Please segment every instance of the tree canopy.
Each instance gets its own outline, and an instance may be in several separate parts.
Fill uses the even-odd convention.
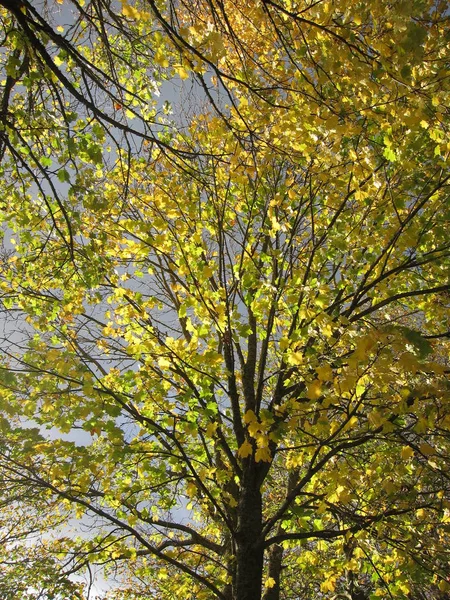
[[[450,588],[450,433],[449,342],[450,36],[448,3],[442,0],[315,0],[38,0],[0,0],[1,55],[0,169],[3,234],[0,279],[2,330],[0,373],[0,590],[3,598],[84,599],[94,596],[93,572],[102,572],[112,586],[102,597],[112,600],[168,599],[271,600],[410,598],[424,600],[443,598]]]

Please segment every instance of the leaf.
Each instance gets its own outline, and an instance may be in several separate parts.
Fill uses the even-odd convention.
[[[204,267],[202,271],[202,276],[206,279],[207,279],[213,275],[214,271],[214,267],[210,265],[208,265]]]
[[[189,78],[189,72],[184,66],[180,65],[174,67],[180,79],[185,80]]]
[[[254,597],[269,596],[335,599],[352,597],[435,598],[448,561],[450,505],[445,477],[450,449],[448,398],[448,181],[444,172],[449,152],[448,3],[431,1],[315,2],[144,2],[64,2],[64,11],[55,0],[23,3],[7,0],[0,7],[2,36],[1,211],[2,221],[0,375],[0,597],[86,598],[92,573],[92,588],[116,574],[110,595],[119,598],[209,598],[233,587]],[[283,553],[281,578],[271,569]]]
[[[412,373],[416,373],[421,365],[414,354],[410,352],[404,352],[399,359],[399,364],[404,370]]]
[[[210,438],[212,438],[216,432],[216,431],[218,427],[218,423],[214,422],[212,422],[208,424],[206,430],[206,436]]]
[[[316,368],[316,371],[318,376],[318,380],[323,381],[332,381],[333,379],[333,372],[330,366],[330,365],[327,364]]]
[[[163,50],[159,49],[158,49],[154,56],[154,60],[156,64],[164,68],[168,67],[169,65],[169,61],[166,55]]]
[[[403,460],[407,460],[414,456],[414,451],[411,447],[407,446],[403,446],[401,452],[401,456]]]
[[[303,357],[302,353],[298,352],[293,352],[288,355],[288,359],[287,360],[288,364],[296,366],[297,365],[301,365],[303,362]]]
[[[272,459],[271,454],[269,448],[265,447],[259,447],[261,448],[257,448],[255,455],[255,461],[258,462],[271,462]]]
[[[66,169],[60,169],[57,174],[57,176],[60,182],[65,183],[65,182],[70,183],[70,175]]]
[[[433,350],[433,348],[429,341],[419,332],[404,326],[398,328],[403,334],[408,341],[410,343],[418,350],[419,356],[422,359],[426,358]]]
[[[289,339],[285,337],[282,337],[279,341],[279,346],[281,351],[286,350],[289,346]]]
[[[387,160],[391,162],[395,162],[397,159],[395,151],[390,147],[386,147],[383,152],[383,155]]]
[[[125,2],[123,2],[122,7],[122,13],[124,16],[134,20],[138,20],[140,17],[140,12],[132,6]]]
[[[244,423],[249,424],[254,422],[258,420],[253,410],[249,410],[244,414],[243,419]]]
[[[44,156],[41,158],[41,162],[42,166],[47,167],[51,167],[52,163],[52,159],[49,157]]]
[[[421,453],[427,457],[432,455],[435,454],[435,449],[429,444],[425,442],[422,442],[419,447]]]
[[[335,576],[331,576],[321,584],[320,588],[322,592],[334,592],[336,587],[336,578]]]
[[[158,359],[158,364],[160,368],[165,369],[170,368],[172,365],[171,361],[169,359],[162,357]]]
[[[260,431],[262,426],[261,425],[258,421],[253,421],[248,424],[247,429],[250,435],[253,437]]]
[[[306,395],[310,400],[316,400],[321,397],[322,393],[322,382],[318,379],[311,381],[307,386],[307,390]]]
[[[253,451],[253,447],[252,446],[248,440],[245,440],[238,450],[238,456],[241,458],[247,458],[248,456],[252,455]]]

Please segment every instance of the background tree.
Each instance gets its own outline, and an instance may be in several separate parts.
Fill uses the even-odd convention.
[[[5,229],[15,242],[4,251],[1,286],[6,326],[3,345],[2,407],[8,418],[3,424],[1,466],[14,485],[35,490],[40,503],[58,503],[63,514],[87,519],[92,532],[80,538],[57,531],[36,565],[52,562],[54,584],[94,563],[123,582],[109,597],[262,599],[325,597],[401,597],[447,589],[449,497],[448,336],[449,208],[446,3],[352,3],[237,2],[157,3],[71,2],[59,17],[54,4],[3,3],[5,85],[3,107]],[[204,90],[190,117],[160,115],[155,85],[164,79]],[[22,333],[11,334],[9,320],[22,315]],[[79,429],[88,435],[76,444],[63,435]],[[39,424],[41,440],[26,431],[27,420]]]
[[[55,557],[54,536],[56,531],[62,531],[67,528],[72,513],[46,490],[41,490],[25,477],[22,470],[14,468],[16,458],[13,443],[21,440],[31,453],[39,439],[37,430],[26,430],[25,434],[19,429],[12,429],[2,420],[2,431],[7,430],[11,450],[7,451],[2,438],[0,492],[1,496],[0,545],[0,595],[6,600],[21,598],[36,600],[47,598],[59,599],[70,598],[81,600],[85,598],[82,584],[70,579],[71,565]],[[65,573],[55,578],[55,571],[61,571],[61,566]],[[8,469],[2,469],[6,457]]]

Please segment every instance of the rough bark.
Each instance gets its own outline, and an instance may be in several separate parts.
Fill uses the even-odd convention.
[[[236,543],[236,573],[233,600],[261,600],[263,570],[264,548],[260,537],[262,526],[262,498],[256,473],[253,465],[249,465],[248,469],[244,472],[238,510],[238,521],[235,539]]]
[[[280,600],[281,578],[283,554],[283,550],[282,546],[276,544],[271,547],[269,554],[268,571],[268,577],[272,578],[275,582],[275,584],[272,588],[268,588],[264,593],[263,600]],[[287,495],[294,489],[299,477],[299,470],[297,469],[289,473],[286,490]],[[283,531],[280,524],[277,531],[280,535]]]
[[[263,596],[263,600],[280,600],[280,583],[282,566],[283,550],[282,546],[275,544],[270,548],[268,570],[268,577],[273,579],[275,583],[273,587],[267,588]]]

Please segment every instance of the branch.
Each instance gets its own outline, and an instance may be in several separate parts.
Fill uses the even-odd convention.
[[[433,294],[433,293],[446,292],[450,290],[450,284],[435,287],[422,290],[411,290],[413,291],[399,293],[392,296],[383,300],[350,318],[350,322],[354,322],[367,315],[395,301],[403,298],[410,297]]]

